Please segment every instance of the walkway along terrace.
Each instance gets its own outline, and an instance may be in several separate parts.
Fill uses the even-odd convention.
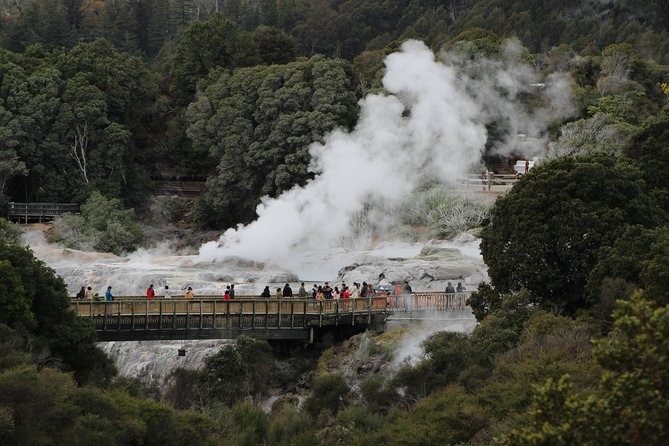
[[[342,336],[349,336],[369,328],[383,331],[386,319],[396,313],[448,312],[465,310],[468,293],[420,293],[389,299],[386,295],[370,298],[327,300],[237,298],[233,300],[224,300],[220,297],[213,297],[190,299],[150,299],[133,297],[117,298],[111,302],[102,302],[71,300],[71,308],[79,316],[93,320],[99,341],[218,339],[233,339],[242,334],[258,339],[312,342],[325,332],[333,331]]]

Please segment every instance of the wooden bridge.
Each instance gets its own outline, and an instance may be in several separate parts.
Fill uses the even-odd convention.
[[[72,203],[25,203],[9,202],[7,205],[7,217],[9,221],[14,221],[19,223],[40,222],[53,220],[58,216],[67,213],[79,213],[79,205]]]
[[[362,331],[368,328],[383,329],[386,320],[391,314],[421,311],[460,311],[466,308],[467,293],[427,293],[411,295],[393,300],[385,296],[369,298],[334,300],[240,298],[232,300],[224,300],[220,297],[189,299],[159,299],[117,298],[113,302],[71,301],[71,309],[79,316],[93,320],[99,341],[159,340],[180,339],[233,339],[242,334],[258,339],[311,342],[325,331],[337,331],[344,335]]]

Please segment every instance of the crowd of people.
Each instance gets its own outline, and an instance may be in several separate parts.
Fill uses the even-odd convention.
[[[329,282],[326,282],[322,285],[314,284],[311,290],[307,291],[305,283],[301,283],[297,293],[294,293],[289,283],[286,283],[283,288],[276,288],[276,292],[272,294],[269,286],[266,286],[260,296],[266,298],[275,297],[278,299],[293,298],[318,300],[331,299],[337,299],[362,298],[371,296],[375,296],[377,292],[371,283],[363,282],[362,284],[355,282],[349,287],[344,281],[340,285],[330,286]]]
[[[372,283],[362,282],[363,283],[353,282],[350,287],[344,282],[331,288],[328,281],[321,285],[315,283],[309,292],[306,288],[302,282],[296,294],[288,283],[282,288],[277,288],[274,294],[267,285],[259,296],[267,299],[273,297],[278,299],[293,298],[305,299],[309,298],[315,300],[361,298],[383,296],[397,296],[412,294],[413,290],[408,281],[405,280],[403,286],[398,284],[393,287],[382,285],[380,281],[377,290]],[[108,286],[104,294],[94,293],[91,286],[82,286],[77,294],[76,299],[113,302],[112,286]],[[153,284],[150,284],[146,291],[146,299],[181,297],[171,291],[169,286],[165,285],[161,294],[157,295]],[[448,282],[444,293],[463,293],[465,289],[461,282],[457,282],[457,287],[453,287],[452,283]],[[235,284],[226,285],[224,296],[225,301],[235,299]],[[195,298],[193,288],[188,286],[183,294],[183,299]],[[386,279],[382,274],[379,279]]]
[[[82,286],[77,294],[76,293],[75,299],[97,301],[104,301],[109,302],[114,301],[114,296],[112,292],[112,286],[108,286],[103,295],[93,291],[91,286]],[[173,297],[182,297],[178,295],[174,295],[169,286],[165,285],[161,295],[157,295],[153,284],[150,284],[146,291],[146,299],[154,299],[158,297],[169,299]],[[194,298],[194,293],[193,288],[189,286],[183,294],[183,298]],[[232,289],[232,294],[234,298],[234,285],[230,285],[226,294]]]

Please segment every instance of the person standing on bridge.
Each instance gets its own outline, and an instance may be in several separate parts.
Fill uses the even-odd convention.
[[[284,285],[282,296],[285,297],[291,297],[293,296],[292,289],[287,282],[285,286]]]
[[[164,293],[163,297],[166,299],[170,299],[171,297],[171,293],[168,285],[165,285],[164,289]]]
[[[92,300],[94,293],[91,287],[92,286],[88,286],[86,290],[85,297],[86,299],[91,300]]]
[[[260,297],[264,297],[267,298],[271,297],[270,289],[269,286],[266,286],[262,292],[260,296]]]
[[[413,293],[412,288],[407,280],[404,281],[403,291],[401,291],[405,294],[411,294]]]
[[[456,289],[456,292],[459,293],[463,293],[466,289],[462,284],[461,282],[458,282]]]
[[[325,282],[324,286],[323,286],[322,290],[324,297],[324,299],[332,299],[332,289],[329,285],[329,282]]]
[[[146,292],[146,298],[149,299],[153,299],[155,298],[155,294],[154,285],[152,284],[151,283]]]
[[[192,287],[189,286],[187,289],[186,293],[184,294],[184,298],[192,298],[194,297],[194,293]]]
[[[302,299],[306,298],[307,297],[307,293],[305,288],[305,284],[301,282],[301,286],[299,288],[298,293],[298,297]]]
[[[112,286],[108,286],[108,287],[105,293],[105,301],[108,302],[114,301],[114,297],[111,290],[112,290]]]
[[[452,282],[448,282],[448,283],[445,289],[445,293],[450,294],[455,293],[455,290],[451,283]]]
[[[360,298],[361,297],[360,294],[359,284],[356,282],[353,283],[353,288],[351,294],[351,298],[356,299]]]
[[[78,293],[76,295],[76,299],[83,299],[86,297],[86,293],[85,288],[86,287],[82,286]]]
[[[230,287],[230,299],[234,299],[235,297],[235,291],[234,284],[231,284]]]

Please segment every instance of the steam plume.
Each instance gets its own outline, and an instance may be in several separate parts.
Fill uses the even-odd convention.
[[[309,148],[312,159],[310,170],[317,175],[303,187],[295,187],[275,199],[265,198],[257,208],[258,220],[225,232],[219,241],[206,244],[200,248],[200,259],[210,261],[235,256],[262,261],[288,261],[296,248],[314,250],[334,247],[347,233],[351,219],[368,201],[396,203],[406,199],[427,177],[446,183],[454,183],[458,175],[465,173],[478,164],[486,143],[487,136],[485,124],[501,112],[509,116],[522,116],[533,129],[543,127],[516,109],[515,96],[527,80],[528,67],[514,71],[506,67],[481,65],[484,75],[473,81],[457,63],[450,65],[440,62],[422,42],[406,41],[400,51],[387,56],[383,83],[388,95],[370,95],[360,101],[361,114],[358,123],[352,131],[335,130],[326,136],[323,144],[316,143]],[[504,98],[492,85],[501,79],[504,83]]]

